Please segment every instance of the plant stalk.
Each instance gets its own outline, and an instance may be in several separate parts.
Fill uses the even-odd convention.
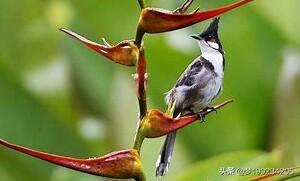
[[[146,92],[147,81],[146,72],[146,62],[145,58],[144,49],[142,45],[140,45],[139,51],[139,55],[137,65],[136,72],[136,77],[137,95],[138,100],[139,104],[139,121],[137,127],[136,135],[135,136],[133,149],[136,149],[139,153],[141,148],[143,141],[145,137],[142,123],[148,111],[147,109]]]
[[[141,9],[144,9],[146,5],[145,0],[138,0],[138,4],[139,3]]]

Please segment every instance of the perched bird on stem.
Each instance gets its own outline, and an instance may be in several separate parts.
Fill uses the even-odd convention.
[[[193,113],[196,113],[203,109],[209,108],[208,106],[215,100],[222,90],[225,62],[224,53],[218,34],[219,18],[215,18],[210,24],[207,29],[200,34],[190,36],[195,39],[198,43],[202,54],[193,61],[186,69],[179,78],[174,86],[167,94],[165,98],[167,104],[170,107],[174,106],[173,118]],[[176,131],[175,131],[168,134],[162,148],[156,164],[156,176],[161,176],[165,175],[169,167],[176,137]],[[198,116],[204,119],[202,115]]]

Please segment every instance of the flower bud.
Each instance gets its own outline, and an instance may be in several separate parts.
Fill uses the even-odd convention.
[[[186,7],[179,8],[179,11],[171,11],[163,9],[157,8],[146,8],[142,10],[139,21],[139,31],[147,33],[158,33],[170,31],[179,29],[187,27],[191,25],[195,24],[222,14],[236,8],[241,6],[254,0],[241,0],[232,4],[215,9],[197,12],[199,11],[197,10],[191,13],[185,13]],[[187,3],[187,7],[191,4]]]
[[[105,43],[105,45],[99,44],[91,41],[69,30],[65,29],[59,29],[62,31],[78,40],[93,50],[101,54],[111,60],[117,63],[128,66],[133,66],[136,64],[138,56],[138,49],[133,40],[125,40],[121,42],[114,46],[110,46],[107,42],[103,42]]]
[[[228,100],[212,108],[210,108],[204,109],[197,113],[177,118],[172,118],[165,113],[162,113],[161,111],[154,109],[149,111],[145,118],[144,117],[143,123],[144,137],[149,138],[154,138],[162,136],[179,129],[184,127],[196,121],[197,120],[201,119],[206,115],[234,101],[232,100]]]
[[[145,137],[150,138],[154,138],[162,136],[185,126],[197,120],[199,118],[196,114],[179,118],[172,118],[158,110],[154,109],[150,110],[144,121],[144,131]]]
[[[58,165],[75,170],[86,173],[105,177],[123,179],[127,179],[132,178],[138,180],[142,180],[144,177],[142,169],[142,165],[140,159],[140,157],[137,151],[133,149],[114,152],[101,157],[96,158],[84,159],[79,159],[67,157],[60,156],[29,149],[24,147],[12,144],[0,139],[0,144],[4,146],[26,154],[49,162]]]

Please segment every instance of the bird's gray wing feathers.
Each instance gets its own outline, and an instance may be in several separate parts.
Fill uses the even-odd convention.
[[[202,57],[198,57],[198,58],[194,60],[194,62],[190,64],[181,76],[180,76],[175,85],[175,87],[182,86],[182,85],[191,86],[195,83],[194,76],[200,72],[202,70],[203,66],[202,61],[201,62]]]
[[[175,85],[168,93],[165,99],[168,105],[172,101],[176,100],[176,110],[180,110],[177,112],[186,111],[185,108],[190,108],[192,105],[192,103],[202,99],[203,98],[200,90],[204,90],[209,81],[213,78],[211,77],[217,75],[214,71],[214,67],[213,66],[209,61],[202,57],[199,57],[193,61],[184,72],[177,81]]]
[[[195,82],[194,76],[202,70],[203,66],[201,62],[201,57],[197,57],[186,69],[178,79],[176,82],[176,83],[172,89],[168,92],[165,98],[166,103],[169,104],[174,101],[174,94],[176,90],[177,87],[184,86],[192,86]]]

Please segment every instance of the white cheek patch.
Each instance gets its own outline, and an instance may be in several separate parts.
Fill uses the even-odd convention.
[[[219,45],[217,43],[208,41],[207,44],[208,42],[209,46],[215,49],[219,49]]]

